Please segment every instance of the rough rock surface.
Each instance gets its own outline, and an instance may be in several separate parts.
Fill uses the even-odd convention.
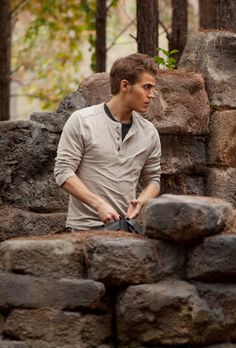
[[[208,165],[233,167],[236,168],[236,110],[229,110],[227,111],[215,112],[211,115],[210,128],[210,134],[208,148]]]
[[[64,191],[57,187],[53,176],[54,162],[59,136],[58,134],[49,132],[43,125],[30,121],[21,121],[15,122],[7,121],[0,123],[0,194],[2,202],[8,203],[14,206],[23,208],[39,212],[58,212],[66,211],[68,199]]]
[[[211,106],[217,108],[223,107],[236,108],[236,103],[235,89],[236,81],[236,70],[231,67],[235,67],[236,44],[235,46],[236,38],[236,33],[224,31],[201,31],[190,36],[185,48],[178,66],[179,69],[183,69],[197,73],[201,73],[204,77],[207,91]]]
[[[169,346],[193,344],[196,345],[202,343],[221,342],[225,334],[224,330],[220,325],[222,318],[218,318],[217,313],[210,309],[205,301],[200,298],[196,289],[193,285],[183,281],[173,280],[159,282],[155,284],[131,286],[121,293],[117,303],[118,329],[118,336],[122,344],[120,345],[126,347],[125,343],[135,347],[136,342],[155,347],[159,345],[171,345]]]
[[[162,150],[161,163],[162,173],[165,174],[187,173],[190,174],[203,174],[205,171],[206,156],[205,153],[205,138],[201,137],[180,136],[164,135],[160,136]]]
[[[160,71],[157,81],[157,86],[153,103],[151,104],[145,117],[155,125],[161,133],[170,134],[206,134],[208,131],[208,124],[210,112],[208,100],[204,87],[204,82],[201,76],[198,74],[180,72]],[[91,105],[109,101],[111,96],[110,92],[109,77],[108,73],[97,73],[85,79],[79,86],[79,90],[86,100],[86,105]]]
[[[88,250],[88,272],[89,278],[100,281],[109,286],[121,286],[133,284],[150,283],[156,282],[162,278],[172,275],[175,277],[180,276],[183,270],[184,256],[184,251],[181,247],[177,247],[161,241],[152,241],[145,239],[119,239],[110,237],[108,238],[90,239],[89,243],[91,246]]]
[[[28,340],[23,342],[21,341],[3,340],[5,341],[1,341],[0,346],[2,348],[56,348],[60,347],[67,348],[89,348],[86,344],[82,346],[81,347],[81,343],[75,344],[77,343],[71,344],[66,344],[62,343],[62,345],[60,342],[54,343],[52,342],[48,343],[44,341],[38,340]],[[96,347],[97,348],[114,348],[114,346],[112,345],[103,344]],[[231,346],[227,347],[215,347],[218,348],[234,348],[232,344]]]
[[[217,283],[213,284],[207,283],[195,283],[196,287],[200,296],[207,302],[209,307],[217,313],[220,320],[222,320],[224,326],[229,333],[228,337],[231,341],[235,342],[236,338],[236,328],[235,324],[236,318],[236,285],[234,284]]]
[[[165,194],[156,199],[150,200],[146,208],[144,216],[144,224],[145,234],[151,238],[171,240],[177,242],[191,242],[201,238],[215,234],[223,230],[226,224],[228,217],[233,211],[231,204],[225,201],[208,197],[204,197],[173,195]]]
[[[208,99],[205,91],[203,77],[199,74],[194,74],[180,71],[160,70],[157,80],[156,96],[148,111],[146,116],[158,129],[160,133],[171,134],[195,134],[193,135],[206,134],[208,131],[208,124],[210,112]]]
[[[85,273],[84,266],[84,261],[83,244],[69,238],[62,238],[58,237],[45,239],[18,239],[6,241],[0,244],[0,269],[9,272],[32,275],[38,277],[43,277],[58,278],[62,277],[83,278]]]
[[[230,202],[236,207],[236,168],[210,168],[209,171],[207,179],[206,194],[210,196],[214,196],[219,198],[224,199]]]
[[[48,307],[55,307],[61,309],[72,310],[80,308],[88,308],[92,309],[101,307],[101,298],[105,292],[105,288],[103,284],[95,281],[82,279],[83,280],[64,278],[57,280],[53,280],[45,278],[39,278],[26,275],[23,275],[0,272],[0,309],[5,309],[15,307],[33,308]]]
[[[0,242],[13,237],[24,237],[36,235],[45,235],[51,233],[55,233],[63,231],[65,225],[66,213],[37,213],[30,211],[25,210],[12,207],[10,205],[6,206],[2,205],[0,208]]]
[[[218,235],[211,237],[207,238],[200,244],[194,247],[189,253],[189,257],[187,269],[188,278],[201,280],[208,281],[234,281],[236,278],[236,235]]]
[[[28,339],[36,339],[48,342],[54,342],[64,347],[64,345],[76,343],[80,348],[96,348],[110,338],[111,334],[111,318],[109,314],[103,314],[99,315],[75,313],[67,311],[62,311],[55,309],[43,309],[16,309],[11,312],[6,321],[6,333],[9,335],[13,335],[17,339],[23,340]]]
[[[162,174],[161,177],[161,192],[162,194],[166,193],[175,194],[188,195],[193,195],[204,196],[205,192],[205,186],[204,177],[202,176],[196,176],[192,175],[192,176],[184,174],[178,174],[170,175]]]

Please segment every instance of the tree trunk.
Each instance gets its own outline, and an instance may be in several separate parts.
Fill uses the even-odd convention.
[[[106,17],[107,13],[106,6],[106,0],[97,0],[96,3],[96,72],[102,72],[106,71]]]
[[[0,121],[9,120],[10,118],[10,65],[11,53],[10,55],[11,47],[11,27],[10,4],[10,0],[1,0],[0,21]]]
[[[146,54],[150,56],[153,56],[157,54],[156,48],[158,47],[158,31],[159,17],[158,4],[158,0],[136,0],[137,18],[137,36],[138,52]]]
[[[176,60],[177,65],[179,61],[185,46],[187,40],[188,22],[188,4],[187,0],[172,0],[172,27],[169,44],[169,51],[173,51],[171,50],[176,49],[179,51],[173,56]]]
[[[207,29],[217,29],[217,4],[218,0],[199,0],[199,22],[200,28]]]
[[[236,0],[199,0],[200,27],[204,29],[231,30],[236,32]]]

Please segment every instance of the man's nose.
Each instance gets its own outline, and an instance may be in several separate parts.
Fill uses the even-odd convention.
[[[150,98],[154,98],[155,94],[154,96],[154,88],[152,88],[149,90],[148,97]]]

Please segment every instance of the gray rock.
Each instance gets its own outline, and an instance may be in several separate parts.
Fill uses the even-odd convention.
[[[90,280],[81,280],[65,278],[62,278],[58,280],[53,280],[45,278],[38,278],[26,275],[20,275],[1,272],[0,275],[0,308],[4,309],[14,307],[32,308],[49,307],[53,307],[70,310],[78,308],[90,308],[92,309],[101,307],[101,298],[105,292],[104,284]]]
[[[79,110],[85,107],[86,107],[86,102],[83,95],[81,94],[79,90],[78,90],[65,97],[62,101],[60,105],[56,111],[56,113],[62,114],[67,116],[67,117],[71,115],[73,111]]]
[[[207,303],[210,308],[217,312],[219,316],[223,317],[224,321],[224,326],[228,333],[228,340],[225,339],[225,341],[230,341],[235,342],[236,338],[236,284],[228,284],[216,283],[212,284],[208,283],[196,283],[195,285],[200,295]]]
[[[181,242],[186,243],[195,241],[203,237],[206,237],[218,233],[224,229],[228,216],[232,214],[233,210],[231,204],[225,201],[209,197],[204,197],[181,195],[175,195],[165,194],[156,199],[150,200],[146,207],[144,215],[144,227],[146,235],[152,238],[170,240],[176,242]]]
[[[64,230],[66,215],[65,213],[36,213],[28,211],[21,209],[15,208],[9,205],[7,206],[2,205],[0,208],[0,242],[10,238],[15,237],[21,237],[34,236],[45,235],[51,233],[55,233],[60,232]]]
[[[178,68],[194,72],[200,72],[204,77],[208,96],[211,106],[216,108],[223,107],[236,108],[236,102],[235,90],[236,80],[235,61],[236,49],[236,33],[225,31],[201,31],[189,37],[180,61],[178,65]]]
[[[69,238],[61,238],[57,236],[45,239],[18,239],[6,241],[0,244],[0,269],[9,272],[25,274],[41,277],[58,278],[62,277],[83,278],[85,273],[84,264],[83,244]]]
[[[86,106],[89,106],[109,101],[111,97],[111,92],[110,88],[109,75],[108,73],[98,73],[91,75],[83,80],[80,85],[78,90],[79,92],[83,97],[85,101]]]
[[[2,122],[0,125],[0,194],[2,201],[18,207],[40,212],[67,211],[68,197],[66,193],[57,187],[53,176],[54,164],[59,136],[58,134],[49,132],[43,125],[29,121],[20,121],[16,122]]]
[[[208,281],[234,281],[236,278],[236,235],[219,235],[205,239],[202,244],[200,244],[192,249],[189,253],[189,257],[187,269],[188,278],[201,280]]]
[[[0,339],[0,348],[56,348],[60,347],[67,348],[81,348],[81,344],[80,343],[76,344],[77,343],[71,344],[66,344],[58,342],[56,343],[51,342],[49,343],[39,340],[29,340],[22,342],[24,341],[9,341],[5,340],[1,341]],[[114,348],[114,346],[112,345],[100,345],[96,348]],[[90,348],[87,345],[86,348]]]
[[[3,333],[4,329],[4,319],[3,314],[2,316],[0,312],[0,335]]]
[[[162,278],[172,275],[176,277],[180,276],[182,272],[182,268],[184,260],[184,250],[180,247],[176,247],[167,243],[159,241],[152,241],[145,239],[131,239],[106,237],[97,239],[95,238],[89,240],[89,245],[91,246],[88,250],[88,270],[89,278],[100,281],[110,286],[122,286],[131,284],[150,283],[156,282]]]
[[[220,198],[228,201],[233,204],[234,207],[236,207],[236,168],[210,168],[208,173],[207,180],[207,186],[206,194],[212,196]]]
[[[190,195],[194,195],[203,196],[205,193],[205,184],[204,177],[202,176],[192,176],[184,174],[180,174],[168,175],[162,174],[161,177],[161,194],[168,193],[185,195],[189,194]]]
[[[34,122],[44,125],[45,128],[49,131],[53,133],[61,133],[65,123],[69,117],[71,115],[70,114],[55,112],[54,113],[48,112],[33,112],[35,113],[31,114],[30,119],[33,123]]]
[[[211,115],[210,128],[210,134],[208,148],[208,161],[208,165],[215,166],[219,166],[236,167],[236,110],[226,110],[228,111],[215,112]]]
[[[90,314],[84,314],[73,312],[61,311],[54,309],[45,309],[30,310],[12,310],[7,319],[5,333],[21,340],[29,340],[27,339],[41,340],[49,343],[54,342],[63,347],[70,344],[75,345],[76,348],[98,348],[98,346],[108,341],[111,337],[111,318],[109,314],[96,315]]]
[[[154,99],[147,112],[146,118],[152,122],[162,134],[178,134],[176,135],[191,134],[198,135],[208,133],[208,124],[210,112],[209,104],[206,92],[204,88],[204,81],[201,75],[180,71],[160,70],[157,79],[157,86]]]
[[[151,346],[166,345],[171,346],[192,344],[197,345],[221,342],[224,336],[223,321],[222,317],[217,316],[218,313],[210,309],[205,301],[200,298],[195,287],[187,282],[175,280],[161,281],[155,284],[131,286],[121,293],[118,299],[117,304],[118,336],[121,342],[121,346],[126,347],[124,343],[139,347],[141,344]],[[135,345],[138,341],[139,345]]]
[[[160,71],[157,80],[157,87],[155,93],[155,97],[146,114],[143,116],[152,122],[158,129],[160,133],[167,134],[206,134],[208,131],[208,124],[210,112],[207,95],[204,89],[204,82],[202,78],[199,74],[194,74],[185,72],[173,71]],[[109,74],[105,73],[97,73],[83,80],[79,87],[80,92],[86,100],[86,106],[109,101],[111,97],[109,78]]]
[[[165,135],[161,135],[160,139],[162,148],[161,165],[163,175],[164,174],[185,174],[183,173],[192,174],[203,174],[205,171],[206,156],[205,153],[205,138],[201,137],[179,136]]]

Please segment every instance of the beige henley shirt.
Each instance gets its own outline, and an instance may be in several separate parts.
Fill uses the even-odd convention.
[[[121,124],[109,118],[104,109],[104,104],[99,104],[74,112],[67,121],[64,127],[59,144],[57,154],[55,168],[55,178],[59,187],[71,176],[77,175],[88,188],[92,192],[104,199],[123,217],[126,213],[130,200],[136,198],[136,191],[139,180],[144,187],[152,181],[155,181],[159,186],[160,180],[160,162],[161,150],[159,136],[157,131],[151,122],[145,119],[135,112],[132,115],[132,124],[125,138],[122,143]],[[84,230],[101,225],[97,212],[92,208],[70,195],[66,225],[77,230]]]

